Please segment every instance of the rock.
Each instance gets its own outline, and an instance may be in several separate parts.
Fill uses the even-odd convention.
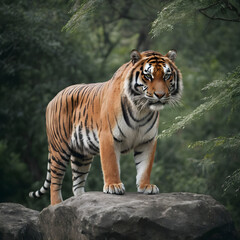
[[[112,195],[95,192],[89,192],[77,197],[73,197],[57,205],[46,208],[40,213],[40,226],[44,239],[50,239],[59,240],[72,239],[77,240],[98,239],[96,240],[107,239],[115,240],[122,239],[139,239],[150,240],[152,239],[171,240],[236,240],[237,238],[233,223],[229,214],[223,206],[209,196],[189,193],[164,193],[157,195],[145,195],[132,193],[128,193],[122,196]]]
[[[19,204],[11,203],[0,203],[0,239],[3,240],[21,240],[25,239],[30,240],[38,240],[42,239],[42,236],[39,230],[38,225],[39,212],[34,210],[29,209]]]

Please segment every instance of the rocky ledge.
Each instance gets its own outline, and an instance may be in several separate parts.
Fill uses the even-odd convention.
[[[20,205],[7,203],[0,204],[0,239],[46,239],[63,240],[70,239],[77,240],[98,239],[96,240],[107,239],[115,240],[124,239],[171,240],[236,240],[237,238],[233,222],[229,214],[223,206],[209,196],[189,193],[164,193],[157,195],[145,195],[133,193],[128,193],[122,196],[105,194],[98,192],[90,192],[77,197],[70,198],[60,204],[45,208],[40,214],[30,209],[27,209]]]
[[[24,239],[35,240],[42,239],[42,236],[39,230],[39,212],[31,209],[26,208],[23,206],[19,204],[13,203],[0,203],[0,240],[26,240]]]

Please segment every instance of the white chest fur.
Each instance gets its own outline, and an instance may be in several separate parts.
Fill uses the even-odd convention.
[[[156,137],[158,130],[158,122],[159,112],[151,112],[136,116],[128,111],[126,116],[123,115],[117,118],[117,122],[112,132],[114,137],[116,147],[121,153],[125,153],[131,150],[152,140]]]

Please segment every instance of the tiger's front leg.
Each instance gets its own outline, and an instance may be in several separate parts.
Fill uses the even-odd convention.
[[[114,140],[112,135],[110,131],[109,132],[105,131],[107,132],[102,132],[100,136],[100,152],[101,164],[104,177],[104,183],[103,192],[105,193],[116,194],[120,195],[125,193],[125,188],[123,184],[120,179],[120,168],[119,164],[120,156],[120,152],[115,150],[114,144]]]
[[[138,192],[146,194],[155,194],[159,193],[159,190],[157,186],[153,184],[150,184],[150,177],[153,163],[156,149],[157,140],[154,139],[154,140],[149,143],[145,144],[144,146],[140,146],[134,149],[134,158],[136,166],[137,171],[136,182]]]

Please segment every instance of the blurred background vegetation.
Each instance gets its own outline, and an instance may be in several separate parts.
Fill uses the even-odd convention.
[[[183,75],[184,91],[181,105],[173,109],[168,107],[160,112],[159,138],[152,176],[152,182],[158,185],[161,192],[185,191],[205,194],[209,194],[226,206],[233,218],[238,229],[240,229],[240,78],[240,2],[236,0],[167,0],[134,0],[114,1],[110,0],[68,1],[61,0],[35,1],[23,0],[13,1],[3,0],[0,4],[0,174],[0,202],[17,202],[29,207],[40,210],[49,204],[48,193],[39,200],[28,199],[28,192],[40,187],[45,179],[47,162],[47,140],[45,130],[45,109],[48,103],[61,89],[73,84],[107,81],[121,65],[129,60],[129,54],[132,49],[144,50],[153,49],[165,55],[169,49],[177,49],[178,55],[176,62]],[[121,157],[121,175],[127,191],[136,191],[135,182],[135,168],[132,153]],[[102,190],[103,184],[99,157],[96,157],[87,181],[87,191]],[[69,168],[64,180],[63,193],[64,198],[72,197],[71,186],[71,172]]]

